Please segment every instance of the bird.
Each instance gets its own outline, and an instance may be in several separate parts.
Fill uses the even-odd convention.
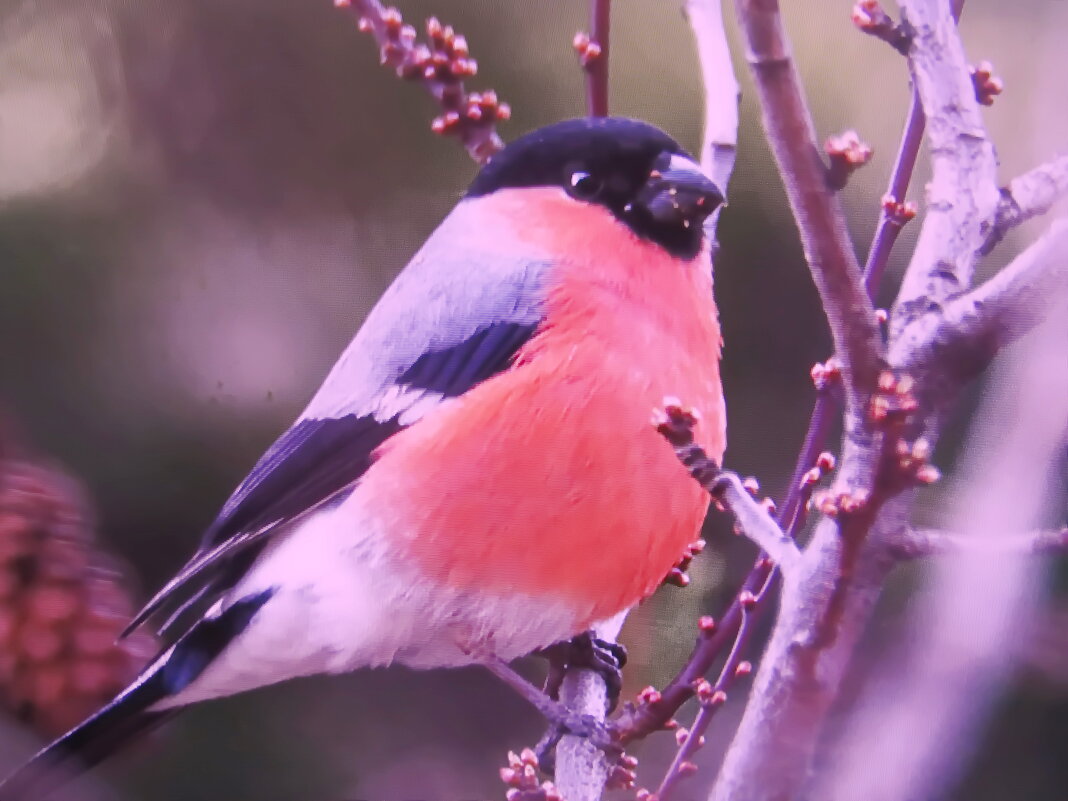
[[[710,500],[649,421],[666,396],[680,397],[700,415],[696,441],[719,463],[726,447],[726,413],[719,368],[722,340],[712,284],[710,245],[702,224],[724,201],[724,194],[674,138],[650,123],[609,116],[558,121],[517,138],[482,165],[464,195],[386,290],[296,422],[272,444],[208,526],[193,556],[131,622],[128,631],[169,613],[162,650],[115,700],[47,747],[0,785],[0,801],[33,800],[190,705],[301,676],[338,673],[397,663],[418,669],[504,663],[580,634],[649,597],[699,534]]]

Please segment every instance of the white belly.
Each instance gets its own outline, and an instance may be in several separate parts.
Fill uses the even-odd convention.
[[[393,556],[376,520],[365,513],[358,489],[337,507],[315,513],[270,544],[247,574],[220,604],[225,605],[273,587],[274,593],[252,619],[249,625],[187,688],[157,708],[176,706],[231,694],[299,676],[343,672],[397,662],[416,668],[457,666],[477,662],[491,655],[507,661],[576,634],[577,611],[559,601],[458,591],[420,574]]]

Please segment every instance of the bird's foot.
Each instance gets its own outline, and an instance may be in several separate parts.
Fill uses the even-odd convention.
[[[587,631],[569,640],[553,645],[539,653],[549,659],[550,667],[545,690],[552,698],[558,698],[559,686],[565,671],[570,668],[589,669],[599,674],[605,682],[607,690],[607,713],[611,713],[617,706],[622,686],[622,669],[627,663],[627,651],[623,645],[595,637],[593,632]]]
[[[556,699],[551,697],[517,673],[507,664],[500,660],[494,659],[484,662],[487,668],[537,708],[551,725],[550,733],[543,740],[553,735],[552,745],[564,734],[587,738],[592,744],[606,751],[617,747],[610,730],[604,721],[592,715],[586,715],[575,712]]]

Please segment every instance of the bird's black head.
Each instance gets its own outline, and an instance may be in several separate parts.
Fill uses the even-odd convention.
[[[560,187],[578,201],[602,205],[639,236],[659,245],[677,257],[693,258],[701,248],[703,220],[724,200],[721,192],[673,138],[654,126],[641,121],[622,118],[581,118],[552,124],[520,137],[490,159],[469,187],[467,197],[485,196],[501,188],[545,186]]]

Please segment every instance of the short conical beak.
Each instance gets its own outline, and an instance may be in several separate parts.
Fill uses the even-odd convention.
[[[645,185],[638,193],[637,204],[645,208],[653,219],[663,224],[684,223],[695,224],[701,222],[724,202],[724,196],[720,190],[693,160],[677,154],[671,154],[662,167],[653,171]]]

